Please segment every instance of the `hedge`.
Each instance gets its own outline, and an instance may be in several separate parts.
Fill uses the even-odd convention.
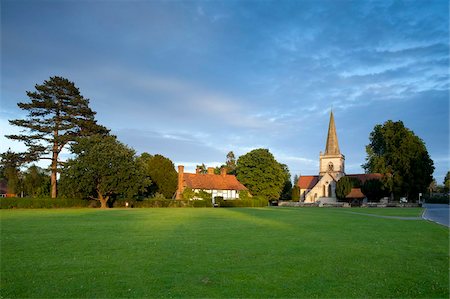
[[[88,200],[68,198],[59,198],[55,199],[49,198],[32,198],[26,197],[22,198],[18,197],[6,197],[4,198],[0,198],[0,209],[26,208],[36,209],[43,208],[72,208],[91,207],[95,207],[100,206],[99,202],[92,200]]]
[[[264,207],[268,206],[268,200],[262,197],[251,197],[253,198],[245,199],[238,199],[230,200],[216,199],[216,203],[217,203],[219,207]]]
[[[47,198],[27,198],[12,197],[8,198],[0,198],[0,209],[27,208],[33,209],[46,208],[96,208],[100,207],[100,201],[69,198],[59,198],[55,199]],[[119,208],[125,208],[128,201],[128,208],[164,208],[193,207],[197,208],[212,207],[212,200],[185,200],[159,199],[130,200],[122,199],[117,199],[109,203],[110,207]],[[247,199],[225,200],[216,198],[216,202],[219,207],[264,207],[268,205],[268,200],[254,196],[253,198]]]
[[[126,202],[128,202],[128,207],[133,208],[163,208],[184,207],[211,207],[212,205],[210,201],[204,200],[196,200],[192,201],[186,200],[161,199],[155,199],[133,200],[129,200],[122,199],[118,200],[115,200],[112,205],[114,207],[126,207]]]
[[[434,194],[430,197],[428,193],[421,198],[425,201],[425,203],[444,204],[449,204],[449,202],[450,196],[447,194]]]

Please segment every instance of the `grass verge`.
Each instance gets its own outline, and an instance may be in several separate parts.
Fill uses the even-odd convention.
[[[338,212],[333,209],[265,208],[236,208],[232,209],[129,209],[5,210],[1,210],[1,297],[63,298],[120,297],[291,297],[449,297],[449,228],[424,221],[406,221],[363,216]]]

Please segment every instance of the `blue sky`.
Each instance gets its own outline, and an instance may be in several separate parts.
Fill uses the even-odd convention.
[[[324,150],[330,109],[334,111],[341,152],[346,156],[346,173],[360,173],[366,156],[365,149],[374,126],[389,120],[401,120],[424,141],[435,164],[435,179],[441,184],[449,165],[449,1],[192,1],[22,1],[1,0],[1,64],[0,151],[23,149],[23,145],[5,139],[2,135],[17,132],[18,128],[11,127],[7,120],[25,116],[15,103],[28,100],[25,92],[52,76],[64,76],[75,83],[97,113],[97,119],[137,152],[159,153],[192,171],[196,164],[217,165],[224,162],[227,152],[232,151],[238,156],[257,148],[268,148],[277,160],[288,165],[292,174],[312,175],[318,173],[319,152]]]

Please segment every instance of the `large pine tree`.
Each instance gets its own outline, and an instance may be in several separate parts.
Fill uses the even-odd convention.
[[[24,103],[18,103],[19,107],[28,112],[27,118],[21,119],[9,120],[10,124],[24,128],[23,133],[19,135],[9,135],[5,137],[15,140],[23,141],[28,148],[25,156],[27,161],[33,161],[41,159],[47,159],[51,160],[51,197],[56,199],[57,193],[57,179],[58,165],[60,162],[58,158],[60,153],[67,144],[74,141],[80,136],[84,136],[94,134],[108,134],[108,130],[104,127],[97,124],[94,118],[96,113],[89,107],[89,100],[83,97],[74,83],[64,78],[55,76],[46,81],[41,85],[35,85],[36,91],[28,91],[27,94],[31,101]]]

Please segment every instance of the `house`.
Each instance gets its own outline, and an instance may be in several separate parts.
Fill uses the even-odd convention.
[[[10,191],[8,187],[8,185],[6,179],[0,179],[0,197],[17,197],[17,194],[11,193],[9,193]]]
[[[184,173],[184,165],[178,165],[178,187],[176,193],[176,199],[182,199],[182,193],[186,188],[190,188],[196,193],[200,192],[201,190],[211,194],[213,202],[215,197],[221,197],[224,199],[238,199],[241,191],[247,191],[247,188],[237,180],[236,176],[227,174],[226,168],[222,168],[220,174],[214,174],[214,167],[208,167],[206,174],[200,173],[200,169],[198,167],[195,173]]]
[[[300,176],[297,184],[300,190],[300,197],[301,201],[310,203],[321,202],[337,202],[336,191],[336,184],[339,179],[345,176],[356,178],[360,180],[363,184],[366,180],[373,179],[381,179],[383,175],[378,173],[362,174],[345,174],[345,157],[340,151],[333,113],[331,110],[326,145],[324,153],[320,152],[319,161],[319,175],[312,175]],[[360,189],[356,190],[353,190],[353,195],[360,197],[362,193]]]

